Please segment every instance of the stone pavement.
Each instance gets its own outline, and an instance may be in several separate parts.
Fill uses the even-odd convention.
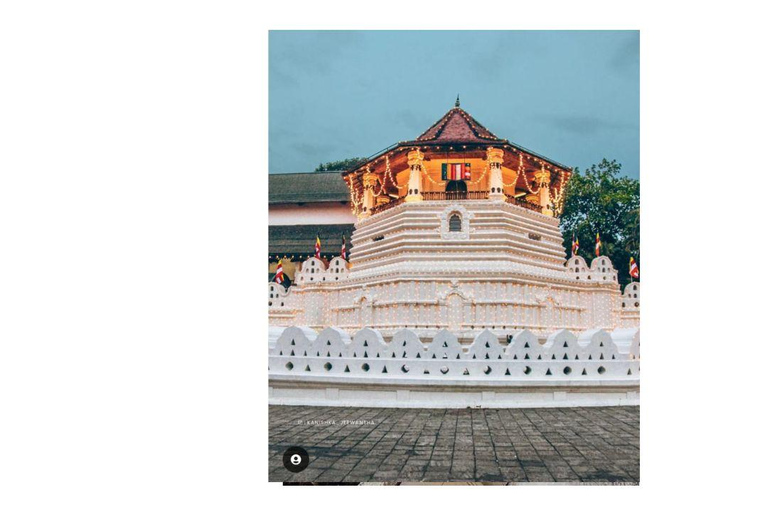
[[[269,480],[275,482],[458,482],[465,481],[502,482],[639,483],[639,407],[557,408],[525,409],[403,409],[269,406]],[[301,473],[290,473],[282,464],[282,453],[291,446],[301,446],[309,453],[310,465]]]

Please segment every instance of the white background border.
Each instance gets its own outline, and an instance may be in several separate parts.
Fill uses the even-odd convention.
[[[281,3],[140,1],[124,3],[76,2],[6,2],[0,16],[0,264],[0,313],[1,509],[248,510],[268,507],[393,510],[398,500],[435,499],[466,511],[486,507],[584,510],[722,507],[742,509],[765,476],[763,397],[765,370],[765,146],[766,92],[763,16],[738,0],[712,8],[700,3],[538,2],[534,3],[292,2]],[[643,287],[642,467],[640,488],[539,486],[489,491],[501,501],[493,505],[470,488],[310,489],[267,484],[266,305],[263,284],[267,229],[267,28],[641,29],[641,152]],[[419,64],[404,55],[403,72]],[[389,492],[385,500],[359,493]],[[278,500],[266,505],[263,492]]]

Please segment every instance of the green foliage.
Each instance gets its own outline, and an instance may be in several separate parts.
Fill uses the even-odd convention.
[[[622,164],[604,159],[599,164],[593,165],[582,174],[577,167],[567,185],[560,222],[567,254],[571,256],[571,240],[574,233],[578,239],[580,246],[578,254],[584,257],[588,263],[594,258],[595,238],[599,231],[602,243],[601,254],[609,257],[618,271],[620,284],[622,288],[631,280],[628,272],[630,255],[640,264],[640,188],[638,180],[618,175]]]
[[[337,172],[346,170],[355,166],[367,160],[366,158],[354,157],[356,158],[350,158],[343,160],[325,163],[321,163],[315,170],[315,172]]]

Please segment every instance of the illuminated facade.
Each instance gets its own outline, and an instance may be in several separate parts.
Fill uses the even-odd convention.
[[[596,328],[608,330],[637,326],[639,319],[639,287],[636,282],[621,295],[615,268],[606,256],[596,258],[589,264],[578,255],[567,260],[558,219],[571,169],[496,136],[461,109],[459,103],[417,139],[396,144],[342,175],[350,190],[350,208],[356,219],[349,262],[337,257],[327,262],[312,257],[303,262],[289,290],[274,283],[269,284],[270,325],[278,326],[304,325],[319,330],[330,326],[352,332],[365,328],[377,329],[386,339],[403,328],[422,336],[435,336],[442,328],[452,331],[464,344],[486,329],[500,336],[511,336],[525,329],[541,337],[562,328],[577,333]]]

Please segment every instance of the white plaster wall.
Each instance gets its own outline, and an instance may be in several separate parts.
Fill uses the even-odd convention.
[[[336,202],[329,202],[327,203],[307,203],[302,206],[295,204],[278,204],[269,206],[269,225],[289,225],[326,224],[353,224],[358,220],[352,213],[349,204],[343,204]]]
[[[386,338],[403,328],[413,329],[420,335],[434,335],[439,329],[449,329],[462,338],[473,336],[485,329],[504,337],[527,329],[540,336],[562,328],[577,332],[592,328],[612,329],[637,325],[640,311],[629,317],[622,310],[616,271],[608,257],[595,258],[588,267],[580,256],[566,261],[557,219],[511,205],[480,201],[465,201],[458,207],[442,200],[400,204],[392,209],[357,222],[353,236],[354,244],[349,268],[316,269],[310,274],[305,262],[283,309],[270,308],[270,322],[285,325],[290,311],[294,320],[320,329],[331,325],[352,331],[367,327],[378,328]],[[462,214],[465,237],[447,237],[445,217],[453,211]]]
[[[353,338],[341,329],[329,328],[319,333],[305,327],[292,327],[284,330],[271,350],[269,360],[270,386],[270,403],[302,405],[340,405],[422,407],[461,407],[580,406],[636,404],[639,399],[639,347],[628,354],[619,352],[613,338],[625,338],[631,334],[635,345],[639,345],[639,334],[622,331],[611,334],[595,328],[578,337],[568,331],[559,331],[551,334],[546,344],[540,345],[530,332],[520,333],[504,353],[492,333],[484,331],[466,348],[459,346],[453,333],[442,330],[431,338],[421,337],[411,330],[400,330],[388,344],[377,330],[369,329],[360,330]],[[532,351],[533,357],[519,357]]]

